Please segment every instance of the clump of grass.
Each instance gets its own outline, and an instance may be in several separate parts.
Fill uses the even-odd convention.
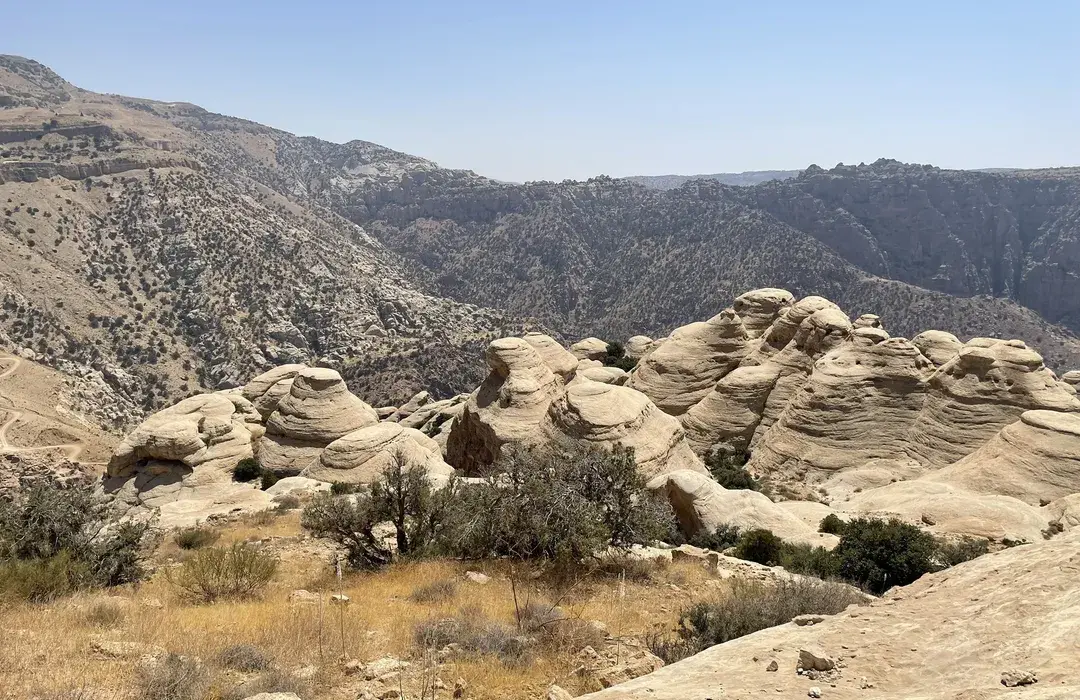
[[[715,600],[698,602],[681,611],[677,638],[654,638],[649,640],[652,652],[669,663],[716,645],[771,627],[789,622],[798,615],[809,614],[833,615],[852,605],[866,602],[865,596],[852,587],[837,583],[803,578],[767,585],[737,580],[729,595]]]
[[[109,628],[117,626],[124,620],[126,613],[122,606],[112,601],[101,601],[92,605],[87,611],[85,615],[86,622],[91,625],[98,627]]]
[[[271,656],[258,647],[248,644],[236,644],[225,648],[216,657],[217,664],[225,668],[247,673],[251,673],[269,669],[272,664]]]
[[[211,528],[198,526],[180,529],[174,534],[174,541],[180,549],[189,550],[199,549],[213,544],[220,538],[220,533],[216,530]]]
[[[220,694],[220,700],[244,700],[263,693],[291,693],[303,699],[310,696],[312,689],[312,682],[299,678],[293,673],[278,669],[271,669],[260,674],[257,678],[253,679]]]
[[[458,590],[458,586],[457,582],[451,579],[441,579],[415,588],[410,594],[409,599],[414,602],[424,604],[439,603],[451,600],[457,595]]]
[[[140,664],[137,670],[134,695],[137,700],[202,700],[210,687],[210,677],[208,671],[195,660],[181,655],[171,653],[154,664]]]
[[[287,494],[277,498],[275,510],[280,513],[286,512],[300,508],[301,504],[300,498],[292,494]]]
[[[200,550],[176,569],[167,574],[170,581],[186,595],[202,602],[211,603],[219,599],[245,599],[258,596],[270,581],[277,569],[277,562],[275,558],[248,544],[235,544],[228,548],[217,547]]]
[[[414,630],[415,643],[422,649],[441,649],[453,643],[464,653],[480,656],[494,656],[507,666],[514,667],[526,665],[531,661],[530,650],[533,640],[512,626],[487,620],[477,608],[464,608],[456,617],[432,619],[419,623]]]

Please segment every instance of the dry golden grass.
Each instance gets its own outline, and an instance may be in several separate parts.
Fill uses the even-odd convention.
[[[288,594],[299,587],[328,596],[338,589],[331,565],[310,552],[316,543],[299,539],[298,515],[289,512],[266,525],[242,521],[223,530],[219,546],[236,541],[273,539],[266,545],[281,554],[280,570],[261,600],[194,605],[182,599],[160,572],[138,587],[83,595],[42,606],[21,604],[0,608],[4,643],[0,645],[0,697],[24,700],[87,686],[123,697],[132,688],[136,659],[107,659],[91,652],[91,637],[133,642],[211,661],[225,648],[237,644],[255,645],[287,670],[312,665],[321,669],[313,698],[344,698],[353,679],[344,677],[341,658],[371,661],[388,655],[415,660],[421,655],[414,642],[414,629],[422,620],[456,615],[464,607],[478,608],[487,619],[513,624],[515,607],[508,569],[503,562],[471,563],[436,561],[403,563],[375,574],[345,574],[342,586],[352,602],[346,606],[289,603]],[[708,574],[699,566],[689,564],[668,566],[646,582],[594,578],[560,593],[541,589],[540,584],[518,581],[519,606],[529,601],[557,602],[571,616],[603,622],[614,636],[642,638],[651,628],[671,626],[681,606],[706,594]],[[469,683],[469,698],[536,698],[553,679],[572,691],[585,689],[569,674],[576,665],[570,651],[546,650],[528,665],[511,668],[490,657],[457,661],[440,674],[450,688],[459,676]],[[459,581],[454,596],[429,604],[410,601],[410,594],[419,587],[447,579]],[[161,564],[187,556],[167,537],[154,557]],[[486,573],[493,579],[484,586],[466,581],[463,574],[469,569]],[[123,614],[101,614],[102,602],[122,608]],[[214,688],[219,693],[232,681],[220,672]]]

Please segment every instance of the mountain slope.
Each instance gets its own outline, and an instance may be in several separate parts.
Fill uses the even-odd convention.
[[[0,84],[14,105],[0,110],[0,343],[55,365],[65,361],[92,368],[148,410],[202,388],[222,388],[271,365],[295,360],[337,366],[372,403],[400,401],[422,387],[449,395],[477,380],[474,357],[489,339],[516,325],[500,312],[433,296],[412,281],[408,266],[359,227],[316,203],[329,178],[367,184],[436,168],[431,163],[361,141],[340,145],[300,138],[247,121],[215,115],[190,105],[99,95],[74,88],[39,64],[12,57],[0,58]]]
[[[763,171],[748,171],[737,173],[724,173],[704,174],[688,176],[684,175],[632,176],[625,179],[650,188],[664,190],[676,188],[692,180],[713,180],[727,185],[750,186],[774,180],[784,180],[795,177],[802,171],[795,170],[765,170]]]

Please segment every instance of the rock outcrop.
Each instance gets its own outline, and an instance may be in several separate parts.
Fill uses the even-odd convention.
[[[583,444],[609,449],[616,444],[634,449],[638,470],[647,479],[673,471],[684,470],[705,474],[706,470],[684,439],[684,432],[677,419],[662,412],[642,393],[626,387],[585,381],[570,386],[551,403],[541,427],[542,434],[551,439],[568,438]]]
[[[602,360],[607,356],[607,342],[595,337],[588,337],[577,342],[571,345],[569,350],[577,359]]]
[[[289,364],[279,366],[261,374],[250,381],[242,388],[241,392],[244,397],[253,404],[264,421],[275,411],[280,400],[289,394],[293,381],[299,372],[307,368],[304,364]]]
[[[1074,666],[1080,647],[1080,598],[1076,594],[1074,562],[1080,561],[1080,532],[1068,532],[1051,540],[1001,551],[922,578],[909,586],[898,588],[865,606],[855,606],[812,625],[785,624],[723,643],[647,675],[584,697],[590,700],[673,700],[758,697],[805,698],[811,686],[820,686],[825,700],[892,700],[1007,697],[1013,694],[1035,700],[1056,700],[1080,696],[1080,678]],[[834,659],[841,672],[829,682],[815,682],[795,672],[803,649]],[[1016,667],[1035,669],[1040,682],[1015,691],[1001,687],[1002,673]],[[768,671],[775,661],[778,672]]]
[[[404,469],[419,468],[424,470],[434,483],[444,482],[453,472],[452,468],[443,461],[439,445],[432,439],[419,431],[396,423],[385,422],[356,430],[330,443],[321,453],[317,461],[303,471],[301,476],[332,483],[369,484],[378,479],[397,459]]]
[[[955,357],[964,345],[953,334],[936,330],[928,330],[916,335],[911,342],[936,366],[944,365]]]
[[[471,475],[479,473],[498,458],[502,446],[509,442],[527,442],[536,439],[540,422],[552,401],[563,389],[562,381],[547,365],[532,344],[521,338],[501,338],[490,343],[485,355],[490,371],[483,383],[469,397],[460,417],[455,420],[446,443],[447,463]]]
[[[1043,409],[1072,412],[1080,411],[1080,400],[1044,366],[1041,356],[1020,341],[977,338],[968,342],[955,357],[944,364],[929,378],[927,395],[923,410],[909,432],[908,455],[930,468],[941,468],[964,457],[992,438],[999,430],[1018,419],[1025,410]]]
[[[947,483],[979,494],[1011,496],[1033,505],[1039,505],[1080,492],[1080,414],[1041,410],[1023,412],[1018,419],[1003,428],[987,442],[959,461],[927,476],[926,480]]]
[[[757,491],[726,489],[706,475],[692,471],[683,470],[660,475],[648,482],[648,488],[665,496],[675,511],[684,534],[690,538],[699,533],[710,533],[722,525],[735,526],[742,530],[763,528],[788,541],[831,547],[839,540],[834,536],[816,532],[816,528],[808,525],[801,519]]]
[[[901,337],[870,344],[848,342],[817,360],[809,378],[795,394],[777,421],[759,442],[752,461],[752,470],[759,474],[817,481],[838,470],[861,466],[871,459],[909,459],[906,450],[908,433],[922,409],[932,365],[913,344]]]
[[[351,432],[378,422],[377,412],[362,400],[350,393],[341,377],[336,371],[325,368],[304,368],[294,378],[288,394],[282,398],[267,421],[266,433],[258,442],[258,457],[260,465],[280,476],[296,476],[317,458],[325,447],[335,440]]]
[[[726,309],[706,322],[693,323],[676,329],[667,341],[641,360],[630,376],[629,386],[645,394],[665,412],[678,417],[707,395],[717,381],[737,366],[750,349],[748,333],[737,313],[731,309]],[[761,321],[761,304],[750,308],[760,314],[754,318]]]
[[[624,345],[625,356],[634,361],[638,361],[657,347],[657,342],[645,335],[636,335],[629,338]]]
[[[580,357],[566,349],[554,339],[547,335],[534,332],[524,334],[523,339],[533,347],[550,370],[562,378],[565,382],[571,380],[578,367]],[[606,343],[603,351],[599,359],[606,356]]]

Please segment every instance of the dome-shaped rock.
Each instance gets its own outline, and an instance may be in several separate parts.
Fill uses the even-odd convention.
[[[523,339],[535,349],[549,369],[565,381],[569,381],[577,370],[579,358],[548,335],[534,332],[524,334]],[[606,356],[606,345],[602,356]]]
[[[595,337],[590,337],[581,340],[571,345],[569,351],[578,359],[603,360],[607,355],[607,342]]]
[[[377,480],[395,459],[401,459],[405,468],[421,467],[435,482],[444,481],[453,473],[452,468],[443,461],[439,446],[435,441],[416,430],[393,423],[381,423],[351,432],[329,444],[322,452],[317,460],[303,472],[302,476],[332,483],[367,484]]]
[[[783,310],[791,306],[795,302],[792,294],[786,290],[774,288],[763,288],[749,291],[736,298],[733,304],[734,312],[740,317],[749,338],[756,338],[761,336],[765,331],[777,318]]]
[[[256,377],[250,381],[241,390],[242,395],[254,405],[265,421],[276,409],[281,399],[288,395],[294,378],[301,371],[307,368],[304,364],[288,364],[276,367]]]
[[[929,330],[916,335],[911,342],[929,359],[937,366],[941,366],[953,359],[964,345],[953,334],[937,330]]]

